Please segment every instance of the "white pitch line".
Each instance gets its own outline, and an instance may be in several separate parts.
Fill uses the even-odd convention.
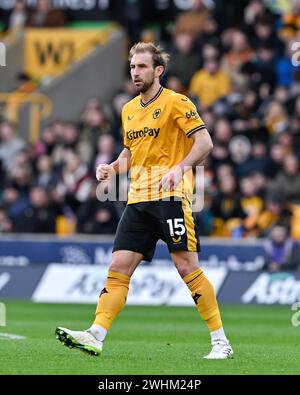
[[[5,333],[0,332],[0,341],[1,339],[8,340],[22,340],[26,339],[26,337],[18,335],[13,334]]]

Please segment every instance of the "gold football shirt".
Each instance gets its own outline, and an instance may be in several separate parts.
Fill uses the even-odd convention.
[[[125,105],[122,112],[122,122],[124,133],[124,146],[130,150],[131,154],[130,187],[128,195],[128,204],[146,201],[153,201],[173,196],[184,197],[193,193],[193,177],[192,170],[185,173],[183,180],[174,191],[159,191],[159,182],[164,174],[174,166],[182,161],[188,154],[193,144],[193,140],[189,138],[192,134],[206,128],[194,104],[185,96],[168,89],[160,87],[156,95],[146,103],[142,102],[141,97],[137,96]]]

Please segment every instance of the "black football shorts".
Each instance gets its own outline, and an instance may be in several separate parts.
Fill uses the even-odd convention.
[[[166,242],[169,252],[184,251],[191,251],[196,252],[200,251],[200,247],[197,233],[195,220],[193,216],[190,203],[185,199],[181,200],[163,200],[128,204],[125,209],[119,223],[117,230],[113,248],[113,252],[120,250],[127,250],[141,253],[146,261],[151,261],[154,254],[157,241],[161,239]]]

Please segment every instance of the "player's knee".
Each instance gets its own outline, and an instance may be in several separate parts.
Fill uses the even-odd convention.
[[[130,277],[131,277],[142,258],[142,256],[140,253],[136,253],[131,251],[115,251],[112,255],[112,259],[111,263],[109,267],[109,271],[118,272],[126,275]]]
[[[177,267],[177,269],[179,273],[182,278],[186,276],[192,272],[193,272],[193,269],[188,265],[184,266],[184,265]]]
[[[127,276],[131,277],[133,273],[134,269],[128,264],[122,260],[121,260],[117,258],[116,259],[112,259],[111,263],[109,267],[109,271],[116,272],[127,275]]]
[[[118,272],[122,273],[124,272],[124,264],[118,259],[112,259],[111,263],[109,267],[109,271]],[[124,274],[128,274],[126,273],[124,273]]]
[[[184,277],[194,271],[197,270],[191,262],[185,259],[180,259],[176,264],[177,269],[181,277]]]
[[[175,265],[181,277],[185,277],[186,276],[194,271],[198,270],[199,268],[198,260],[196,261],[195,259],[191,259],[191,257],[182,255],[184,256],[177,256],[174,260]]]

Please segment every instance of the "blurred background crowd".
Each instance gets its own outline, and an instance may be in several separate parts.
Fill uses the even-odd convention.
[[[159,42],[172,56],[163,85],[191,97],[213,138],[214,148],[205,165],[205,208],[196,214],[201,235],[240,238],[267,236],[274,225],[285,230],[273,232],[274,246],[279,245],[278,239],[286,241],[284,249],[276,250],[282,260],[291,255],[294,247],[289,237],[300,240],[300,66],[300,58],[295,49],[300,29],[300,1],[226,0],[193,0],[190,8],[172,15],[152,26],[145,26],[144,20],[149,13],[144,8],[149,2],[130,0],[113,2],[108,18],[115,20],[123,26],[128,36],[128,47],[138,40]],[[109,163],[115,159],[122,149],[121,111],[124,104],[136,95],[128,73],[121,89],[110,103],[104,103],[94,96],[84,105],[77,119],[57,119],[41,130],[39,142],[30,144],[19,136],[18,126],[1,115],[0,132],[0,232],[60,233],[60,231],[101,234],[114,234],[125,202],[100,202],[96,196],[95,167],[101,163]],[[52,27],[67,26],[68,15],[51,7],[49,0],[38,0],[36,9],[28,11],[23,0],[19,0],[5,22],[4,29],[11,29],[17,26]],[[32,83],[26,75],[20,75],[18,84]]]

